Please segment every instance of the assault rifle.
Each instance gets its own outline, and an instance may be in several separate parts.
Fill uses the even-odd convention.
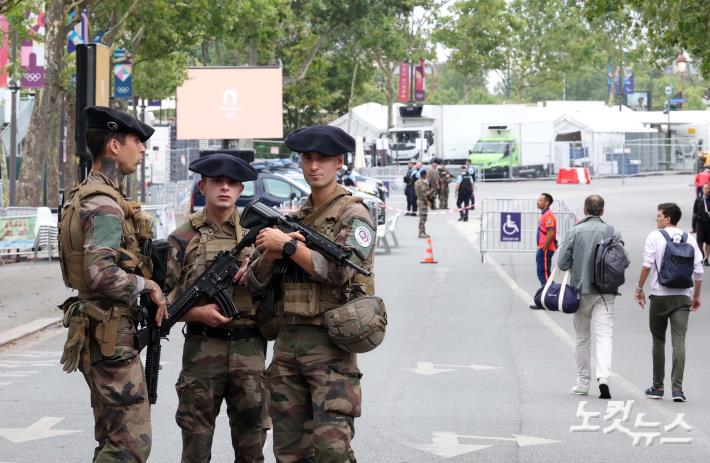
[[[269,227],[276,227],[287,233],[298,232],[305,238],[305,243],[307,247],[321,254],[325,258],[339,266],[347,266],[366,276],[370,276],[371,272],[349,260],[354,252],[361,260],[366,258],[355,248],[350,249],[335,243],[314,230],[302,224],[293,217],[285,216],[263,203],[259,199],[255,199],[246,206],[241,215],[240,223],[242,227],[251,229]]]

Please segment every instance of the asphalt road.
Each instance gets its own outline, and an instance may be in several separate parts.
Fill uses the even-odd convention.
[[[477,197],[536,197],[542,190],[564,199],[581,215],[582,198],[591,193],[601,193],[607,201],[607,220],[621,230],[632,258],[624,294],[615,304],[613,402],[568,394],[575,380],[571,316],[527,309],[528,297],[537,288],[533,254],[497,254],[484,265],[476,248],[479,222],[457,223],[455,214],[431,215],[429,225],[436,265],[421,264],[427,244],[416,237],[416,218],[402,217],[397,230],[400,246],[376,258],[376,290],[387,302],[389,325],[386,340],[376,351],[360,356],[364,393],[363,416],[357,420],[354,446],[360,462],[660,462],[667,461],[706,462],[710,453],[710,400],[703,392],[710,379],[710,371],[703,359],[708,347],[710,291],[702,292],[709,306],[692,315],[688,335],[685,387],[689,402],[682,404],[644,399],[641,391],[650,385],[651,363],[647,314],[633,304],[631,293],[637,277],[643,239],[654,227],[655,207],[658,202],[678,201],[688,213],[693,199],[688,177],[673,176],[627,180],[623,187],[618,179],[581,186],[534,182],[483,185]],[[93,423],[86,385],[79,374],[65,375],[58,364],[64,333],[59,329],[40,334],[0,353],[0,462],[62,462],[89,461],[93,451]],[[154,446],[150,462],[179,462],[180,432],[174,420],[177,399],[173,387],[178,375],[182,341],[177,329],[164,349],[158,404],[153,409]],[[213,449],[213,461],[232,461],[225,413],[220,416]],[[396,197],[388,204],[400,208],[402,199]],[[266,446],[267,461],[273,461],[270,444]],[[653,442],[648,446],[644,437],[633,433],[646,433]],[[593,413],[585,424],[581,411]],[[680,226],[690,226],[686,216]],[[676,439],[692,439],[686,444]]]

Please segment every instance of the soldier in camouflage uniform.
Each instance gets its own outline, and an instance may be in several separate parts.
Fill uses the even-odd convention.
[[[452,176],[445,167],[444,165],[439,166],[440,188],[439,193],[440,209],[448,209],[448,200],[450,192],[449,185],[453,177]]]
[[[374,277],[364,277],[348,267],[339,267],[304,245],[299,233],[287,234],[275,228],[268,228],[261,231],[256,241],[257,255],[244,276],[248,288],[255,293],[263,292],[272,281],[274,266],[285,262],[288,269],[279,284],[283,292],[283,304],[279,306],[280,330],[275,344],[273,361],[267,372],[271,397],[271,412],[274,428],[274,452],[278,463],[311,461],[326,462],[356,462],[351,443],[354,433],[354,419],[361,414],[360,372],[356,354],[347,352],[333,344],[324,328],[324,313],[356,297],[374,293]],[[352,260],[370,271],[373,265],[375,228],[370,215],[362,202],[336,183],[336,174],[343,162],[343,153],[354,151],[355,141],[341,129],[328,126],[313,126],[293,132],[284,142],[292,150],[300,153],[304,177],[311,187],[312,193],[298,214],[298,220],[335,242],[353,249]]]
[[[430,206],[432,210],[436,209],[436,198],[439,193],[441,185],[441,179],[439,174],[438,165],[436,161],[432,160],[431,164],[427,172],[427,176],[430,188]]]
[[[86,143],[93,156],[92,172],[71,194],[63,208],[59,227],[60,259],[64,283],[78,291],[78,296],[70,298],[62,304],[65,325],[69,331],[61,361],[65,371],[70,372],[80,369],[91,391],[91,400],[95,421],[95,438],[98,442],[93,458],[94,462],[146,462],[150,453],[152,440],[149,404],[142,366],[135,344],[136,325],[141,315],[137,303],[140,295],[146,293],[158,306],[156,320],[159,325],[167,314],[165,299],[158,285],[150,279],[150,259],[141,253],[140,243],[151,238],[153,226],[149,215],[141,212],[139,204],[125,199],[121,191],[123,177],[135,172],[145,152],[144,142],[154,133],[152,128],[123,113],[104,107],[89,107],[84,112],[86,123]]]
[[[425,226],[427,219],[429,206],[431,205],[431,188],[427,178],[428,176],[427,170],[420,173],[420,179],[415,182],[415,190],[417,198],[417,205],[419,212],[419,238],[429,238],[429,235],[426,233]]]
[[[176,385],[179,401],[176,420],[182,431],[182,463],[209,462],[216,421],[222,402],[226,401],[235,462],[263,462],[263,448],[269,423],[264,396],[264,373],[267,342],[256,325],[254,307],[246,289],[235,284],[232,290],[232,296],[241,318],[233,319],[223,316],[214,301],[207,300],[189,310],[183,318],[186,324],[181,373]],[[195,213],[168,237],[173,250],[168,265],[168,288],[176,286],[170,297],[177,297],[202,273],[220,251],[227,251],[234,247],[245,233],[239,225],[239,215],[235,204],[244,187],[242,182],[255,180],[258,174],[250,165],[233,155],[218,153],[194,160],[189,169],[203,176],[198,186],[205,197],[205,209]],[[246,261],[252,249],[247,247],[239,256],[240,261]]]

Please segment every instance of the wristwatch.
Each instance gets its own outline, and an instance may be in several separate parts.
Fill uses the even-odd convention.
[[[295,254],[297,247],[297,241],[295,238],[284,244],[282,252],[282,257],[287,258]]]

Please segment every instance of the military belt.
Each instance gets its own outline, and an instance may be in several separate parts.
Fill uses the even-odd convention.
[[[241,339],[262,336],[258,328],[254,326],[248,326],[233,328],[214,328],[195,323],[186,323],[186,334],[191,335],[228,340]]]
[[[280,319],[281,324],[290,325],[304,325],[321,326],[326,325],[322,316],[312,317],[306,317],[295,315],[291,315],[283,314]]]

